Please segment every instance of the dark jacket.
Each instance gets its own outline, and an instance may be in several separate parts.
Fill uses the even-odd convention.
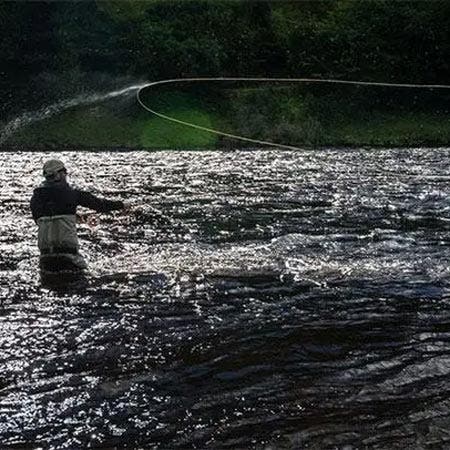
[[[64,182],[59,182],[49,183],[45,182],[40,186],[35,189],[30,203],[33,219],[37,222],[39,218],[44,216],[67,215],[75,215],[77,207],[81,206],[92,209],[98,212],[107,212],[121,209],[125,206],[122,201],[113,201],[99,198],[88,192],[73,188],[68,184]]]
[[[38,245],[41,252],[45,254],[72,253],[77,253],[79,245],[76,230],[76,210],[78,206],[83,206],[94,210],[98,212],[108,212],[114,210],[122,209],[124,205],[122,201],[113,201],[99,198],[87,192],[72,188],[65,182],[46,182],[35,189],[30,204],[33,218],[39,226],[38,237]]]

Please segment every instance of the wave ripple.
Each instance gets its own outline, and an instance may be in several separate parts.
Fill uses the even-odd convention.
[[[28,210],[28,201],[47,153],[1,153],[4,169],[0,175],[0,437],[1,448],[367,448],[441,448],[449,445],[450,405],[450,268],[449,149],[391,149],[375,151],[364,150],[191,152],[65,153],[59,156],[67,162],[73,182],[100,195],[130,200],[135,206],[131,214],[101,215],[96,225],[80,227],[81,245],[92,270],[87,283],[53,291],[40,285],[37,267],[36,231]]]

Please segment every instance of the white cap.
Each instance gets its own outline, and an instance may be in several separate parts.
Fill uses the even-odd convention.
[[[43,168],[43,173],[44,177],[51,177],[55,175],[60,171],[62,170],[66,170],[66,169],[63,162],[59,160],[53,159],[45,162]]]

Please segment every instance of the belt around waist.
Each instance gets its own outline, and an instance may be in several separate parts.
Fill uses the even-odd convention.
[[[54,247],[51,249],[42,249],[41,252],[42,255],[62,254],[74,254],[74,255],[78,254],[78,250],[73,248],[63,247]]]

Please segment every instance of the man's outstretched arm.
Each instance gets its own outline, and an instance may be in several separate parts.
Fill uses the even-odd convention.
[[[113,210],[117,210],[124,209],[125,205],[122,201],[116,201],[104,199],[99,198],[88,192],[82,191],[78,191],[78,205],[92,209],[98,212],[108,212]]]

